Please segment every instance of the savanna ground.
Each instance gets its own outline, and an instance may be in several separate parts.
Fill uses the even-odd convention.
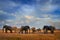
[[[40,33],[30,34],[25,34],[13,33],[3,33],[0,29],[0,40],[60,40],[60,30],[55,31],[55,33],[53,34],[49,34],[51,33],[47,34]]]

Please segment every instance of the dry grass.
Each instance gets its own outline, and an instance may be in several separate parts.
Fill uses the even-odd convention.
[[[0,32],[0,40],[60,40],[60,31],[56,32],[54,33],[56,34],[25,34],[13,33],[4,33]]]

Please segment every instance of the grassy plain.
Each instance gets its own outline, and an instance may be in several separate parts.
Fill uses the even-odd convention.
[[[51,33],[47,34],[40,33],[30,34],[25,34],[13,33],[2,33],[4,32],[0,31],[0,40],[60,40],[60,30],[57,30],[57,32],[56,30],[54,34],[49,34]]]

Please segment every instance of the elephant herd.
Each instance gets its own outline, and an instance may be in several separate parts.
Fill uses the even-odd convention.
[[[30,26],[21,26],[20,30],[19,28],[19,33],[22,33],[23,35],[23,33],[27,34],[31,32],[31,30]],[[56,27],[50,26],[45,25],[43,28],[43,32],[45,33],[49,33],[48,32],[49,29],[50,31],[53,35],[55,28]],[[5,33],[9,32],[7,31],[9,30],[11,34],[13,29],[11,26],[5,25],[3,27],[3,33],[5,29]],[[35,32],[37,30],[38,32],[41,31],[40,27],[39,29],[34,30],[36,29],[33,27],[32,30],[32,32]]]
[[[3,28],[3,33],[5,31],[6,34],[8,31],[9,30],[11,34],[13,31],[13,27],[6,25],[4,25]],[[23,33],[24,30],[26,34],[27,32],[28,34],[28,29],[30,32],[30,27],[28,26],[21,26],[20,31],[19,29],[20,32],[18,33]],[[5,30],[4,31],[4,29],[5,29]],[[15,31],[16,33],[16,30]]]

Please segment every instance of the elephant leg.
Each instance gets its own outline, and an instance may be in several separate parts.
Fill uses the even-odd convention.
[[[25,34],[27,34],[27,30],[25,30]]]
[[[33,33],[35,33],[35,30],[33,30]]]
[[[23,35],[23,30],[22,33]]]
[[[26,31],[25,29],[25,33],[26,35]]]
[[[21,30],[18,32],[21,33]]]
[[[32,33],[34,33],[34,30],[32,30]]]
[[[48,33],[48,30],[46,30],[46,33]]]
[[[7,29],[5,29],[5,33],[7,33]]]
[[[32,33],[35,33],[35,30],[33,30]]]
[[[15,32],[16,34],[16,29]]]
[[[29,30],[29,35],[30,33],[30,28]]]
[[[23,30],[21,32],[23,35]]]
[[[44,34],[46,34],[48,30],[46,28],[44,31]]]
[[[54,32],[54,30],[51,30],[52,35]]]
[[[26,32],[28,35],[28,30]]]
[[[12,33],[12,30],[10,30],[10,33]]]
[[[23,34],[23,30],[21,30],[18,32]]]

